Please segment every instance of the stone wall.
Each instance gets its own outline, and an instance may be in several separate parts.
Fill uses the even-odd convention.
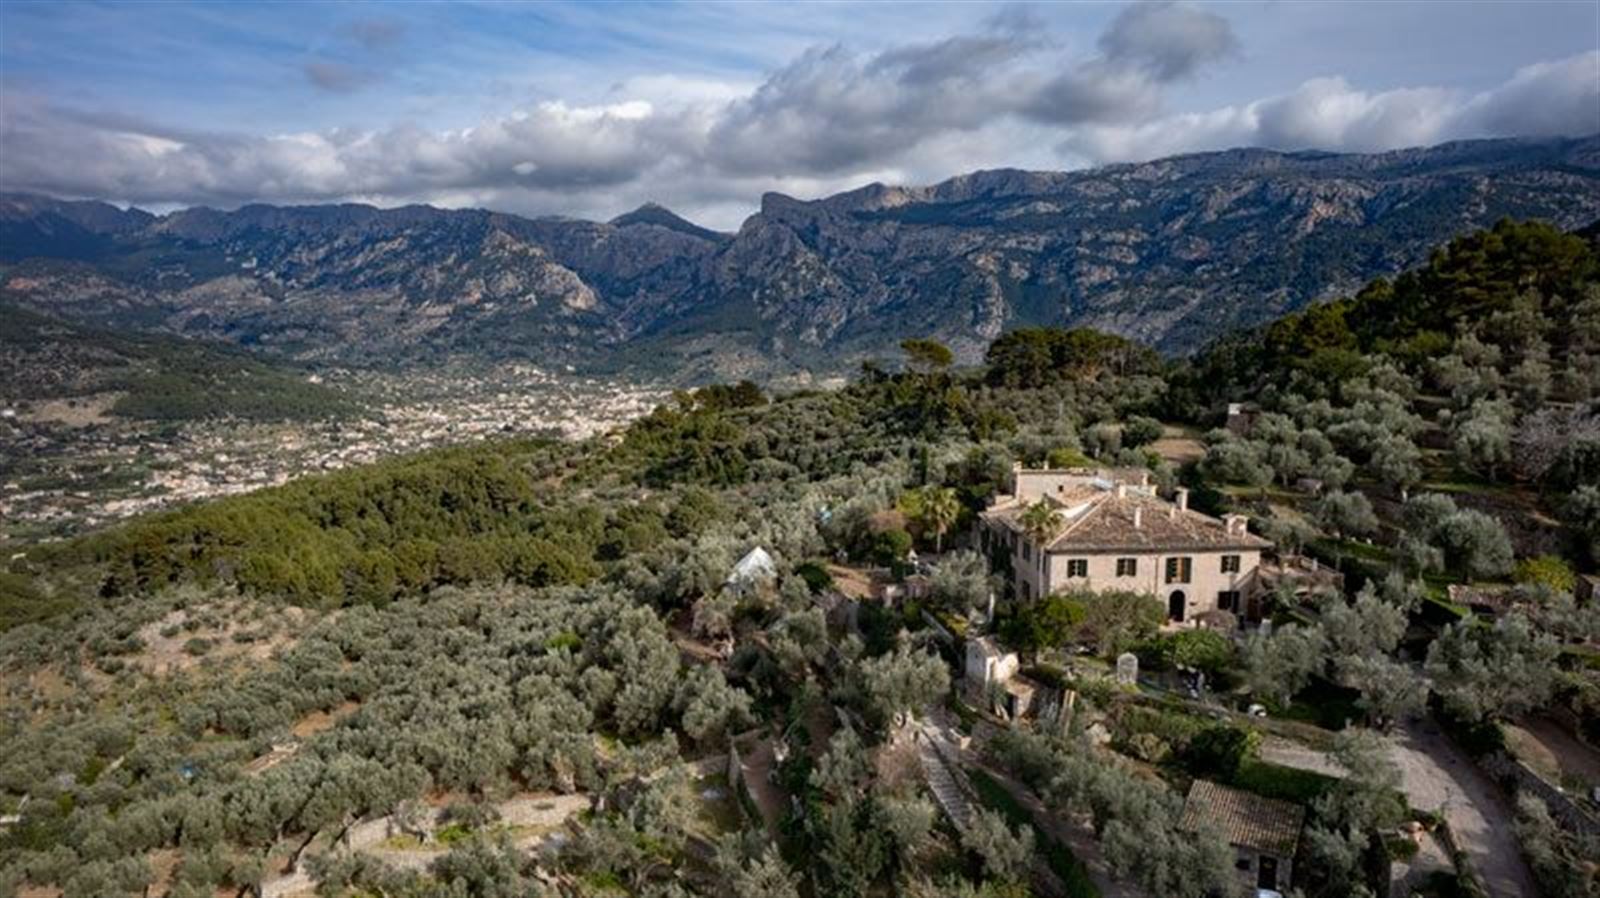
[[[1527,791],[1544,801],[1553,817],[1563,828],[1593,837],[1600,837],[1600,822],[1571,796],[1546,780],[1526,765],[1503,752],[1496,752],[1477,760],[1482,769],[1512,792]]]

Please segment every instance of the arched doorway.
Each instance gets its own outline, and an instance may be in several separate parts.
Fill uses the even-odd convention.
[[[1170,620],[1176,622],[1181,622],[1185,619],[1186,605],[1186,594],[1181,590],[1176,590],[1169,597],[1169,608],[1168,615]]]

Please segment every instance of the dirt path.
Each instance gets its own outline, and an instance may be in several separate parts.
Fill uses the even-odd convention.
[[[776,834],[788,806],[788,802],[782,791],[770,781],[769,776],[775,765],[772,740],[768,738],[758,742],[754,750],[741,757],[741,775],[745,786],[761,815],[768,833]]]
[[[515,797],[498,805],[502,825],[535,829],[517,839],[518,847],[527,848],[540,843],[555,829],[563,825],[570,816],[590,807],[590,797],[583,794],[565,795],[532,795]],[[443,846],[408,848],[382,848],[381,844],[397,832],[388,816],[362,822],[351,827],[337,850],[348,852],[366,851],[393,867],[422,871],[447,849]],[[262,885],[262,898],[297,898],[314,893],[316,882],[303,869],[265,881]],[[440,810],[434,809],[429,827],[438,825]]]
[[[1561,775],[1579,780],[1589,786],[1600,785],[1600,751],[1580,741],[1558,723],[1546,717],[1533,717],[1520,722],[1516,725],[1535,740],[1559,770]]]
[[[1400,768],[1407,798],[1415,808],[1442,812],[1460,848],[1469,856],[1474,870],[1483,878],[1489,893],[1497,898],[1537,898],[1538,892],[1521,857],[1512,829],[1513,813],[1492,782],[1488,781],[1468,757],[1429,721],[1408,723],[1394,738],[1393,758]]]

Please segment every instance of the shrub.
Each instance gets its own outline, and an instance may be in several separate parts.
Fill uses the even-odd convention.
[[[1075,447],[1062,446],[1051,450],[1047,456],[1047,463],[1050,468],[1081,468],[1094,466],[1095,462]]]
[[[1137,733],[1126,741],[1126,749],[1133,756],[1148,763],[1159,764],[1167,760],[1172,754],[1172,749],[1168,743],[1152,733]]]
[[[1544,555],[1534,558],[1528,558],[1517,562],[1515,569],[1515,578],[1518,583],[1544,585],[1558,592],[1571,593],[1576,584],[1576,576],[1570,566],[1560,556],[1550,555]]]
[[[1409,838],[1403,837],[1394,837],[1386,840],[1385,845],[1389,858],[1394,861],[1409,861],[1417,855],[1419,848],[1416,842]]]
[[[565,649],[570,652],[575,653],[581,649],[583,643],[581,637],[571,632],[560,632],[549,637],[544,644],[546,650],[552,652]]]
[[[1125,424],[1122,431],[1122,441],[1125,446],[1135,448],[1152,443],[1161,438],[1163,432],[1163,428],[1160,422],[1151,418],[1140,416],[1133,416]]]
[[[1087,613],[1083,603],[1064,595],[1051,595],[1023,605],[1001,623],[1002,635],[1006,642],[1026,651],[1030,651],[1061,646],[1072,640]]]
[[[830,573],[819,563],[807,561],[795,567],[795,573],[804,581],[811,592],[816,594],[833,586],[834,582]]]
[[[872,555],[875,562],[882,565],[892,565],[903,561],[913,546],[913,539],[905,529],[891,529],[879,533],[873,538]]]
[[[1193,629],[1162,637],[1144,644],[1139,651],[1141,661],[1151,669],[1158,670],[1179,666],[1203,671],[1208,675],[1214,675],[1228,668],[1234,660],[1235,650],[1230,639],[1217,631]]]
[[[1246,761],[1254,759],[1260,745],[1260,736],[1256,732],[1229,725],[1217,725],[1203,730],[1191,740],[1183,755],[1184,764],[1194,775],[1229,780],[1237,776]]]

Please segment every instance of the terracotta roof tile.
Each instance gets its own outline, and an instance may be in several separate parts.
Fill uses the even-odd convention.
[[[1224,521],[1193,510],[1181,510],[1174,504],[1135,489],[1124,493],[1087,486],[1044,497],[1062,508],[1062,530],[1047,546],[1050,552],[1127,550],[1141,553],[1166,549],[1267,549],[1273,544],[1248,532],[1229,533]],[[983,513],[985,517],[1021,533],[1020,519],[1028,504],[1007,496]],[[1139,509],[1139,526],[1134,525],[1135,509]],[[1081,509],[1075,514],[1065,513],[1072,509]]]
[[[1186,832],[1215,831],[1231,845],[1241,846],[1281,857],[1291,857],[1295,854],[1305,815],[1304,807],[1293,803],[1265,797],[1205,780],[1196,780],[1192,785],[1185,802],[1181,825]]]

